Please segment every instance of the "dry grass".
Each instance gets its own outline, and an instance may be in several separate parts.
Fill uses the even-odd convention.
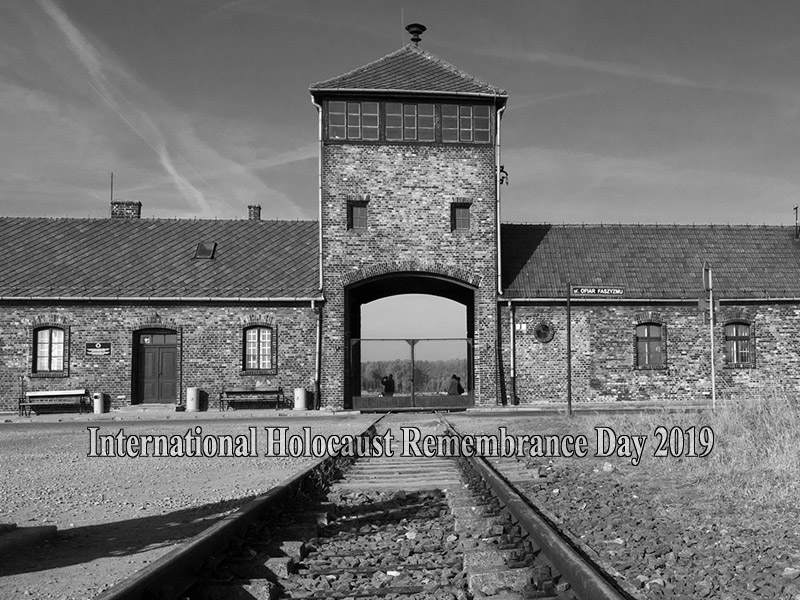
[[[659,470],[666,475],[670,475],[702,485],[709,497],[737,498],[764,504],[797,506],[800,502],[800,405],[783,394],[772,394],[720,405],[715,412],[685,413],[655,412],[632,415],[594,416],[578,419],[589,430],[601,426],[612,427],[616,432],[643,435],[648,435],[647,448],[639,468]],[[654,459],[653,453],[660,439],[653,432],[660,426],[669,430],[679,426],[685,433],[692,428],[699,434],[702,427],[710,427],[714,435],[713,449],[706,457],[675,456]],[[703,449],[703,445],[697,445],[698,453]]]

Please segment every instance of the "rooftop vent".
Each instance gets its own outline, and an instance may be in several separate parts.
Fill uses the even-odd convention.
[[[248,220],[254,220],[259,221],[261,218],[261,205],[248,205]]]
[[[417,47],[421,39],[421,34],[425,32],[427,28],[423,25],[418,23],[412,23],[405,28],[408,33],[412,35],[411,40]]]

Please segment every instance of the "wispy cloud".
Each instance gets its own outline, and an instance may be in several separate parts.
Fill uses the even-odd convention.
[[[158,155],[159,162],[172,179],[175,185],[187,199],[193,203],[201,214],[209,214],[211,210],[210,204],[204,193],[179,171],[159,129],[147,113],[142,110],[136,110],[128,101],[120,99],[119,94],[109,79],[108,73],[112,72],[133,87],[141,87],[130,74],[121,69],[118,65],[110,66],[108,61],[102,59],[97,49],[77,28],[62,10],[50,0],[36,0],[42,9],[50,16],[69,43],[69,47],[87,70],[91,81],[87,84],[117,116]]]
[[[137,77],[110,49],[100,46],[83,33],[62,9],[51,0],[37,0],[38,5],[56,26],[63,38],[70,55],[76,58],[80,71],[68,75],[74,81],[82,81],[110,112],[154,154],[161,172],[140,172],[132,186],[119,188],[120,192],[156,190],[159,194],[140,198],[159,213],[190,215],[205,218],[242,214],[240,204],[255,202],[264,203],[271,214],[285,218],[302,218],[306,216],[300,206],[282,192],[271,188],[256,173],[261,170],[284,165],[313,156],[311,146],[273,154],[263,158],[270,148],[261,145],[238,152],[232,148],[221,149],[206,142],[198,131],[197,125],[208,128],[207,136],[214,139],[215,146],[225,143],[213,131],[213,126],[177,109]],[[113,132],[97,124],[101,129],[100,135],[110,136]],[[176,202],[175,191],[187,206],[183,209]],[[239,161],[228,157],[239,154]],[[129,168],[141,168],[131,164]]]

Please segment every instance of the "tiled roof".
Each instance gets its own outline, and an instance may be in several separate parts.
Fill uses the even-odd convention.
[[[382,58],[343,75],[314,84],[310,87],[311,92],[326,91],[361,91],[485,95],[507,97],[506,92],[471,76],[443,60],[428,53],[413,44],[410,44]]]
[[[153,298],[281,298],[318,297],[318,223],[309,221],[202,220],[27,218],[0,218],[0,297]],[[197,245],[202,242],[216,242],[214,259],[194,259]]]
[[[624,288],[624,298],[695,298],[703,292],[702,267],[705,260],[712,265],[715,296],[719,298],[800,298],[800,241],[796,240],[794,227],[760,226],[616,225],[537,225],[503,224],[502,229],[502,280],[506,296],[512,298],[565,298],[568,284],[584,286],[619,286]]]

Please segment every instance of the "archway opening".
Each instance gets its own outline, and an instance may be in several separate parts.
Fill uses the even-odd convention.
[[[357,284],[347,290],[349,349],[346,367],[347,397],[353,408],[367,409],[418,408],[461,408],[471,405],[473,384],[472,347],[474,304],[474,289],[462,283],[436,276],[413,274],[393,274]]]

